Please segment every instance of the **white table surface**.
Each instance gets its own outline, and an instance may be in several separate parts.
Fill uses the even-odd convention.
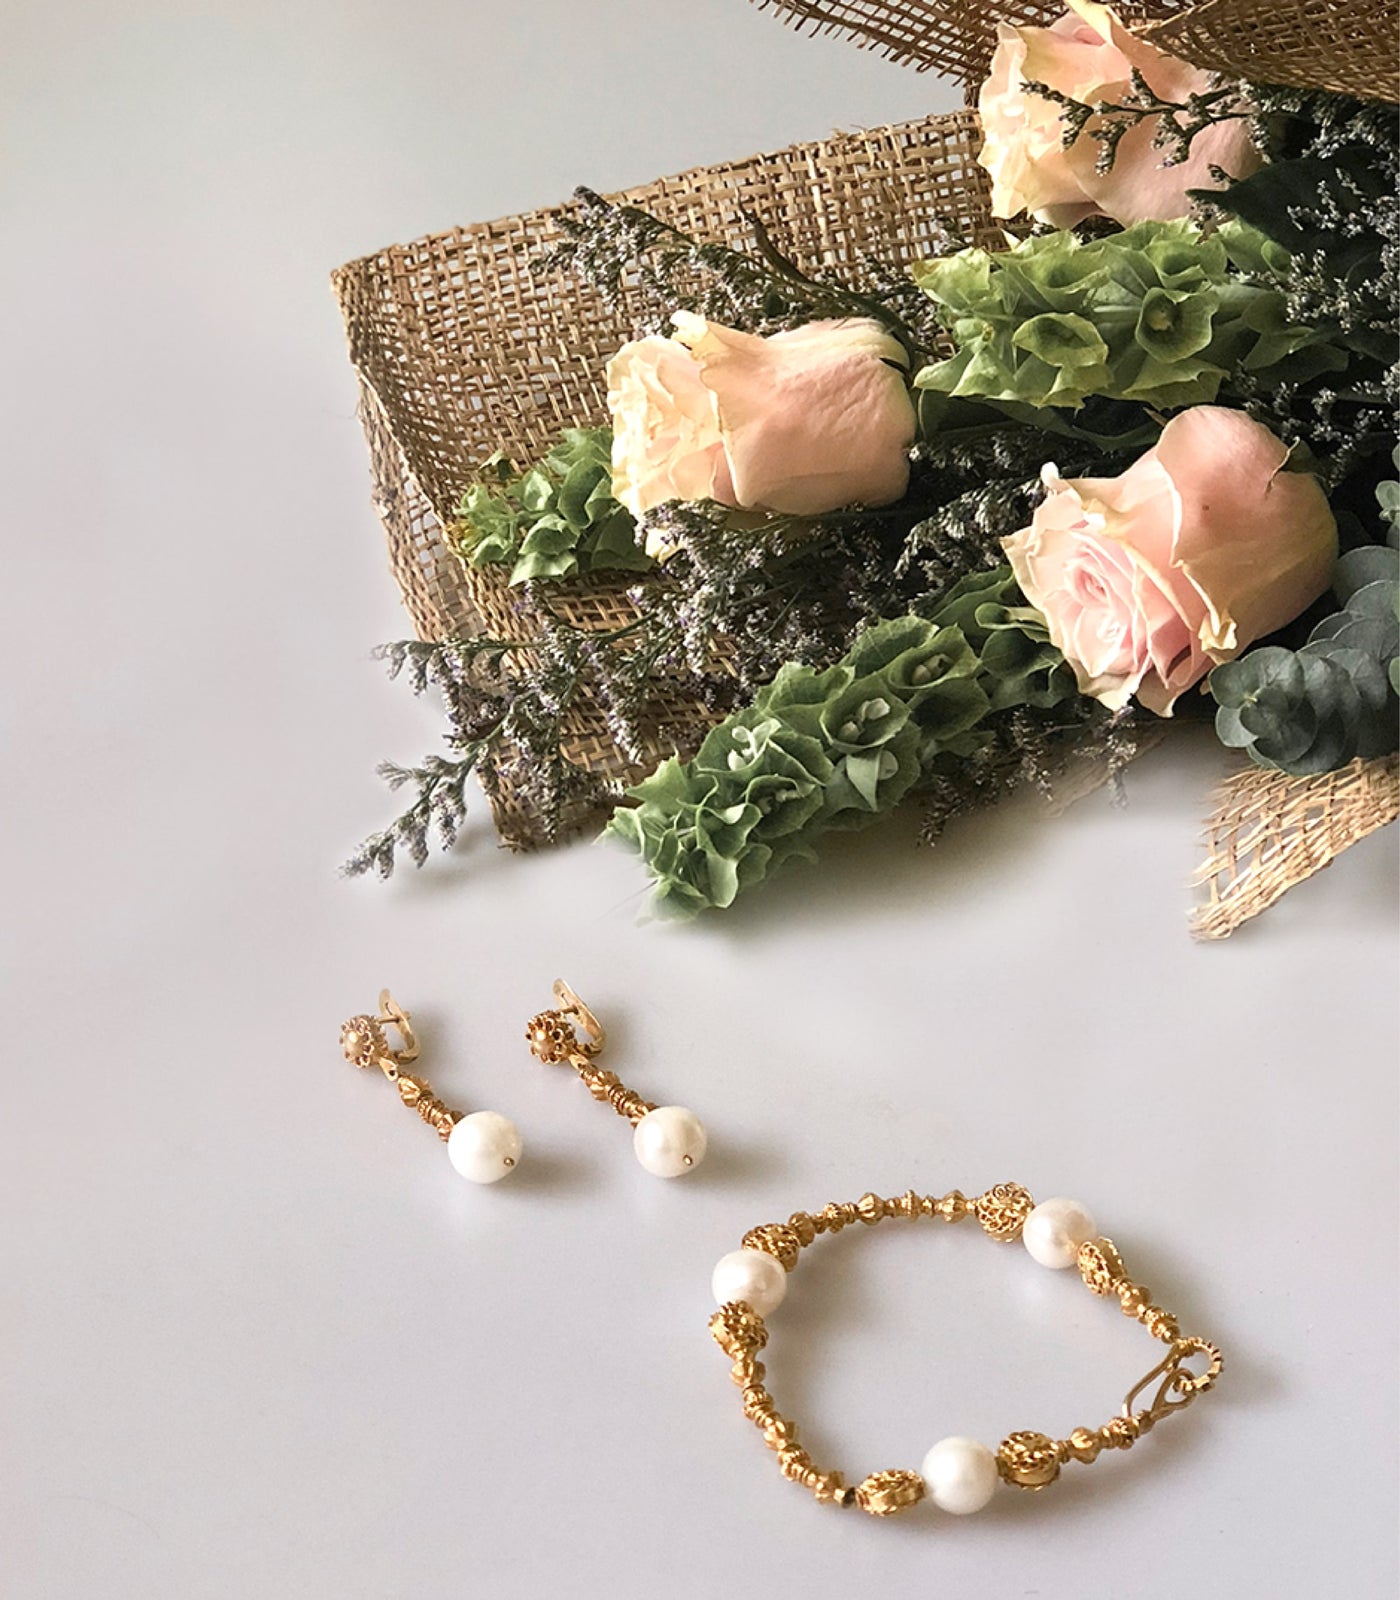
[[[1053,1600],[1390,1597],[1396,1582],[1395,838],[1377,836],[1223,947],[1192,946],[1183,922],[1206,792],[1224,764],[1207,739],[1139,763],[1121,813],[1100,794],[1053,823],[1015,806],[961,824],[937,852],[915,852],[908,825],[845,841],[721,921],[683,930],[639,923],[640,872],[623,854],[584,847],[526,860],[494,850],[481,805],[464,849],[387,887],[336,879],[342,853],[389,812],[373,763],[431,749],[437,722],[368,658],[371,644],[406,631],[383,561],[328,269],[385,242],[766,147],[954,104],[955,90],[832,40],[801,39],[738,0],[124,4],[8,0],[0,85],[6,521],[4,1104],[0,1135],[0,1592],[9,1600],[230,1600],[919,1595]],[[710,1265],[752,1224],[869,1190],[980,1188],[1005,1178],[1086,1200],[1160,1298],[1228,1352],[1220,1388],[1134,1449],[965,1521],[919,1512],[888,1524],[819,1506],[778,1477],[707,1334]],[[1076,1284],[966,1230],[888,1226],[810,1251],[773,1326],[770,1382],[821,1458],[854,1473],[918,1461],[937,1437],[1101,1423],[1155,1356],[1146,1336]],[[625,1128],[523,1050],[522,1026],[563,972],[614,1029],[613,1065],[644,1094],[693,1105],[710,1124],[713,1156],[694,1178],[668,1186],[634,1164]],[[388,984],[420,1020],[427,1073],[449,1099],[511,1114],[528,1145],[519,1175],[491,1190],[465,1185],[385,1084],[339,1061],[337,1025]]]

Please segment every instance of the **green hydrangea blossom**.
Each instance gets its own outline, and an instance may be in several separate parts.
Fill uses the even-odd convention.
[[[950,590],[932,617],[909,616],[879,623],[863,632],[840,661],[823,671],[790,663],[743,709],[713,728],[690,763],[671,758],[629,793],[638,806],[616,812],[607,830],[642,854],[662,907],[681,916],[728,904],[793,856],[812,858],[816,840],[827,830],[861,828],[890,810],[948,755],[966,756],[978,746],[987,717],[1019,705],[1049,706],[1075,694],[1073,674],[1051,644],[1039,614],[1021,604],[1009,567],[968,577]]]
[[[1065,230],[1030,238],[1005,253],[971,249],[916,265],[913,278],[933,300],[956,349],[950,358],[924,367],[914,380],[919,387],[959,398],[1076,410],[1093,397],[1171,408],[1212,402],[1233,369],[1295,381],[1346,366],[1346,357],[1314,329],[1289,324],[1284,296],[1272,281],[1289,263],[1288,253],[1254,229],[1233,219],[1209,235],[1187,220],[1143,223],[1119,233],[1087,241]]]
[[[600,569],[643,571],[654,565],[638,543],[635,519],[612,495],[611,432],[606,429],[569,429],[542,462],[521,474],[503,453],[496,454],[483,464],[482,479],[468,490],[457,509],[460,520],[448,532],[457,552],[473,567],[511,564],[510,583],[541,579],[561,579]]]

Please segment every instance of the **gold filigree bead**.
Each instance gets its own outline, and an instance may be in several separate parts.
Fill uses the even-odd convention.
[[[789,1273],[796,1264],[802,1247],[798,1235],[790,1225],[779,1223],[758,1226],[749,1230],[743,1237],[741,1243],[743,1247],[761,1251],[775,1257]]]
[[[1017,1487],[1038,1490],[1055,1481],[1060,1471],[1059,1451],[1055,1442],[1043,1433],[1028,1430],[1015,1432],[1002,1441],[997,1453],[998,1471],[1003,1480]]]
[[[924,1479],[917,1473],[902,1469],[892,1469],[874,1473],[868,1476],[855,1488],[855,1500],[861,1509],[874,1516],[883,1517],[896,1514],[916,1504],[924,1497],[926,1490]]]
[[[1116,1292],[1127,1277],[1121,1258],[1112,1241],[1106,1238],[1097,1238],[1085,1242],[1079,1249],[1076,1264],[1084,1283],[1096,1294],[1105,1296]]]
[[[787,1225],[798,1240],[800,1246],[804,1248],[812,1244],[817,1236],[815,1220],[807,1212],[797,1211],[789,1217]]]
[[[861,1221],[868,1225],[874,1225],[883,1219],[886,1214],[886,1202],[879,1196],[871,1192],[866,1192],[856,1204],[856,1209]]]
[[[719,1308],[710,1318],[709,1325],[712,1336],[722,1349],[733,1358],[758,1351],[767,1344],[768,1333],[763,1319],[744,1302],[729,1302]]]
[[[339,1039],[346,1061],[359,1068],[369,1067],[390,1055],[387,1038],[382,1027],[376,1019],[367,1015],[360,1015],[349,1019],[342,1027]]]
[[[538,1059],[547,1064],[554,1064],[568,1059],[570,1051],[578,1048],[576,1036],[573,1030],[557,1012],[545,1012],[534,1017],[527,1026],[526,1038],[532,1052]]]
[[[979,1222],[987,1234],[998,1241],[1009,1242],[1019,1237],[1026,1219],[1035,1205],[1028,1191],[1018,1184],[1006,1183],[996,1185],[977,1198],[973,1205]]]

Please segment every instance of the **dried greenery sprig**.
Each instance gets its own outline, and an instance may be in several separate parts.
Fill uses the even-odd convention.
[[[1131,68],[1130,87],[1121,101],[1081,102],[1041,81],[1027,81],[1023,88],[1062,107],[1062,144],[1068,149],[1085,134],[1099,145],[1095,166],[1100,176],[1112,171],[1119,145],[1128,132],[1145,123],[1156,122],[1152,144],[1163,151],[1166,166],[1186,162],[1195,139],[1208,128],[1222,122],[1251,119],[1255,113],[1248,84],[1215,76],[1209,89],[1177,101],[1162,98],[1153,90],[1137,67]]]

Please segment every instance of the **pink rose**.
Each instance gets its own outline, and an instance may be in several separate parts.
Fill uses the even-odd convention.
[[[1313,476],[1283,470],[1289,451],[1270,431],[1237,410],[1199,405],[1168,421],[1157,444],[1117,478],[1062,480],[1052,464],[1042,472],[1049,493],[1035,511],[1031,526],[1002,542],[1027,601],[1044,615],[1053,642],[1074,669],[1081,692],[1117,710],[1133,696],[1156,714],[1168,716],[1176,698],[1218,664],[1291,621],[1328,588],[1336,558],[1336,523],[1322,489]]]
[[[1188,215],[1188,189],[1218,187],[1209,170],[1214,166],[1244,178],[1261,164],[1241,118],[1214,124],[1195,136],[1186,162],[1165,166],[1165,152],[1153,144],[1161,119],[1149,116],[1123,135],[1109,173],[1095,170],[1100,147],[1086,130],[1067,150],[1062,143],[1062,110],[1055,102],[1025,89],[1027,81],[1038,81],[1086,105],[1104,101],[1120,104],[1131,90],[1131,68],[1136,67],[1160,99],[1180,102],[1211,87],[1211,76],[1129,34],[1111,10],[1090,0],[1066,0],[1071,9],[1050,28],[998,25],[998,44],[977,102],[985,138],[978,160],[992,177],[992,213],[1006,219],[1024,211],[1055,227],[1070,227],[1090,216],[1105,215],[1125,225]]]
[[[823,320],[764,338],[731,330],[689,313],[676,313],[674,338],[650,337],[627,344],[607,363],[608,402],[613,424],[613,495],[637,516],[668,500],[711,499],[736,507],[810,517],[851,504],[882,505],[901,498],[907,486],[915,423],[903,347],[871,319]],[[670,551],[649,547],[649,553],[663,557]]]

